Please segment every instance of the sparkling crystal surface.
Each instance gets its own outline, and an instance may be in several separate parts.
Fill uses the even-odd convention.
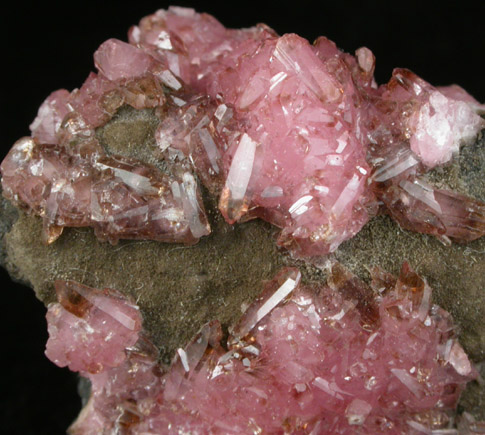
[[[45,219],[47,241],[54,241],[64,226],[92,225],[101,239],[139,238],[192,243],[210,232],[199,196],[196,176],[219,201],[219,209],[229,224],[259,217],[281,228],[278,243],[298,257],[326,254],[335,251],[341,243],[355,235],[370,218],[380,212],[390,214],[404,228],[433,234],[443,240],[471,240],[485,234],[484,205],[476,200],[422,185],[421,177],[432,168],[450,161],[465,141],[473,139],[485,124],[478,114],[484,107],[457,86],[436,88],[406,69],[395,69],[389,82],[379,87],[374,79],[375,57],[367,47],[359,48],[354,56],[341,52],[332,41],[320,36],[313,45],[293,33],[280,36],[264,25],[242,30],[227,29],[214,18],[190,9],[173,7],[146,17],[129,31],[129,44],[113,38],[103,43],[93,56],[98,73],[91,73],[80,89],[55,91],[44,102],[31,126],[32,138],[19,141],[2,164],[2,184],[6,196]],[[137,162],[123,162],[115,169],[102,160],[118,156],[106,156],[96,139],[95,130],[110,120],[123,105],[155,110],[160,121],[156,136],[155,158],[171,167],[159,174]],[[112,199],[113,207],[102,205],[98,199],[117,195],[125,200]],[[114,180],[99,182],[91,178],[104,177],[108,166]]]
[[[190,171],[184,170],[183,166],[175,167],[170,175],[133,159],[106,156],[98,144],[84,144],[74,149],[60,145],[41,145],[31,138],[23,138],[16,143],[2,164],[3,182],[5,187],[4,194],[16,202],[43,217],[46,241],[51,244],[61,233],[64,226],[78,227],[91,226],[100,240],[108,240],[115,244],[119,239],[143,238],[171,242],[195,243],[201,236],[209,234],[210,230],[203,208],[196,180]]]
[[[172,8],[145,18],[130,31],[130,41],[170,66],[171,71],[200,92],[231,105],[243,134],[238,139],[228,142],[219,152],[226,177],[220,198],[220,209],[228,221],[260,217],[282,228],[278,243],[299,256],[328,253],[335,250],[341,242],[353,236],[376,213],[385,191],[397,201],[394,184],[408,178],[411,183],[430,168],[447,162],[457,153],[462,142],[474,137],[485,123],[476,113],[483,108],[462,89],[456,86],[437,89],[407,70],[397,68],[388,84],[378,86],[373,77],[375,58],[370,50],[364,47],[357,50],[355,57],[338,50],[333,42],[321,36],[313,46],[295,34],[279,36],[265,26],[242,30],[225,29],[212,17],[189,10]],[[445,222],[439,211],[426,210],[440,224],[428,226],[422,213],[410,211],[414,224],[408,225],[396,215],[394,204],[384,201],[386,211],[407,228],[462,239],[451,227],[457,222]],[[458,214],[475,222],[470,226],[472,234],[464,235],[465,241],[483,234],[483,204],[477,205],[471,199],[454,197]],[[415,196],[416,210],[427,207],[421,195]]]
[[[46,356],[60,367],[68,366],[72,371],[79,371],[85,373],[101,373],[113,367],[117,367],[126,359],[125,349],[131,347],[138,341],[142,323],[142,318],[137,306],[133,304],[115,290],[109,289],[99,290],[87,287],[72,281],[57,281],[55,285],[58,301],[49,305],[47,315],[49,338],[46,347]]]
[[[416,433],[449,428],[452,423],[452,413],[464,385],[478,375],[455,337],[451,315],[431,303],[431,287],[405,264],[397,279],[377,269],[373,273],[372,288],[366,285],[337,264],[328,264],[328,284],[314,287],[301,285],[299,269],[285,268],[266,285],[261,295],[232,328],[226,345],[222,345],[222,330],[217,320],[206,324],[185,348],[180,348],[167,372],[158,364],[155,351],[143,334],[135,345],[140,325],[134,306],[106,291],[84,290],[75,302],[66,303],[64,294],[57,292],[61,303],[50,305],[48,317],[50,337],[47,354],[58,365],[86,348],[86,331],[95,330],[89,336],[90,361],[69,366],[92,381],[91,398],[72,428],[70,433],[93,433],[102,427],[108,430],[128,430],[132,433],[168,433],[172,431],[196,433],[356,433]],[[126,334],[113,344],[101,335],[103,319],[108,319]],[[95,361],[101,362],[103,369],[91,370]],[[64,286],[85,289],[73,283],[60,283]],[[129,330],[127,323],[137,327]]]

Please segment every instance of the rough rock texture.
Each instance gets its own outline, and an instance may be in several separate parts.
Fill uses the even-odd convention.
[[[7,200],[2,196],[0,199],[0,217],[1,215],[0,222],[0,265],[5,267],[7,263],[7,254],[5,244],[5,235],[11,230],[12,226],[18,218],[19,214],[17,208],[13,206],[11,202]]]

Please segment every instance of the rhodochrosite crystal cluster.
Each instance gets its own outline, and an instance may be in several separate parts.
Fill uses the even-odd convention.
[[[219,433],[223,434],[262,433],[387,433],[440,433],[451,425],[453,409],[466,382],[477,376],[455,336],[449,314],[431,303],[431,288],[405,264],[398,279],[380,270],[373,270],[372,289],[337,264],[329,266],[329,283],[316,288],[302,285],[300,271],[295,268],[285,268],[272,280],[266,284],[262,294],[247,310],[231,331],[226,346],[221,345],[222,331],[217,321],[206,324],[184,349],[180,348],[167,373],[158,365],[156,350],[140,331],[141,318],[135,306],[111,290],[98,291],[72,282],[56,282],[59,302],[48,305],[49,338],[46,354],[55,363],[76,370],[92,381],[91,398],[70,431],[75,434],[127,431],[131,433]]]
[[[46,347],[46,355],[55,363],[60,366],[68,366],[71,370],[93,373],[104,372],[107,368],[119,366],[125,359],[124,350],[134,345],[138,340],[142,322],[141,316],[136,306],[130,303],[120,294],[116,290],[108,289],[101,291],[87,287],[75,282],[57,281],[55,286],[58,303],[50,306],[47,313],[48,329],[50,337]]]
[[[104,42],[93,56],[99,73],[92,73],[80,89],[55,91],[44,103],[31,127],[33,138],[18,141],[2,164],[4,194],[19,205],[44,217],[46,241],[56,240],[64,226],[93,226],[99,238],[115,242],[121,237],[192,243],[210,232],[195,176],[219,199],[219,209],[229,223],[259,217],[281,228],[278,242],[297,256],[321,255],[334,251],[340,243],[356,234],[379,209],[390,214],[402,227],[435,235],[442,239],[472,240],[485,234],[485,205],[477,200],[429,186],[420,177],[429,169],[447,162],[458,152],[461,141],[473,138],[485,124],[475,112],[484,108],[459,87],[436,89],[409,71],[396,68],[389,83],[378,87],[373,77],[375,58],[368,48],[358,49],[355,57],[338,50],[333,42],[321,36],[313,45],[293,33],[280,37],[264,25],[242,30],[228,30],[211,16],[188,9],[174,7],[147,17],[129,31],[129,44],[115,39]],[[141,162],[106,154],[94,133],[124,105],[155,110],[161,122],[156,133],[157,149],[153,150],[158,169]]]

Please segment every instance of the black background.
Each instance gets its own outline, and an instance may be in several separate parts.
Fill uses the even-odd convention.
[[[485,1],[458,1],[454,2],[424,1],[310,1],[276,2],[229,0],[225,2],[177,1],[177,5],[194,7],[212,14],[228,27],[248,27],[262,21],[280,33],[294,32],[311,40],[322,34],[335,41],[341,49],[351,52],[364,45],[372,49],[377,59],[376,79],[380,84],[388,80],[393,67],[407,67],[435,85],[459,83],[481,102],[485,101],[483,58],[485,53]],[[101,42],[111,37],[126,40],[127,29],[142,17],[171,4],[163,1],[137,1],[130,3],[110,1],[16,2],[11,0],[6,10],[2,11],[0,52],[3,77],[1,81],[1,154],[2,158],[16,139],[29,134],[28,126],[35,117],[38,107],[51,91],[60,88],[72,89],[80,86],[93,67],[92,54]],[[2,270],[2,278],[1,347],[0,432],[10,434],[61,434],[77,414],[80,404],[76,391],[76,377],[67,371],[56,368],[43,355],[46,338],[45,309],[35,298],[31,290],[10,282],[6,273]]]

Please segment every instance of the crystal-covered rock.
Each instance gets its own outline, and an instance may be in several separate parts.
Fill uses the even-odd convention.
[[[3,194],[18,206],[43,218],[45,240],[52,244],[66,227],[91,226],[99,240],[141,239],[192,244],[210,232],[198,180],[206,187],[207,203],[218,203],[220,212],[229,224],[260,217],[281,229],[277,242],[297,257],[327,254],[358,232],[376,213],[387,213],[404,228],[434,235],[444,242],[473,240],[485,234],[485,203],[432,185],[423,177],[430,169],[448,163],[483,127],[483,107],[459,86],[436,88],[406,69],[395,69],[389,83],[378,86],[374,78],[376,59],[368,48],[359,48],[354,56],[341,52],[332,41],[320,36],[313,45],[295,34],[279,35],[264,25],[242,30],[227,29],[214,18],[185,8],[173,7],[146,17],[129,31],[129,43],[110,38],[93,54],[97,72],[89,75],[80,89],[55,91],[44,101],[31,127],[32,137],[18,140],[1,165]],[[453,432],[453,412],[462,388],[478,374],[455,337],[450,315],[431,303],[431,287],[405,264],[398,279],[374,269],[370,288],[338,264],[327,263],[327,284],[304,284],[298,268],[283,268],[236,323],[228,326],[227,342],[217,319],[204,325],[186,346],[178,349],[169,369],[158,364],[158,352],[142,329],[138,307],[114,290],[96,290],[71,281],[56,281],[58,303],[48,306],[49,338],[46,353],[57,365],[68,366],[91,380],[92,396],[70,431],[74,433],[124,432],[143,433],[187,432],[202,433],[377,433],[444,433]],[[99,132],[126,108],[151,112],[158,122],[149,159],[116,155],[101,143]],[[459,423],[460,430],[472,432],[481,425],[465,413]]]
[[[220,99],[232,108],[242,134],[231,139],[211,154],[213,163],[219,156],[226,182],[220,196],[220,210],[228,221],[260,217],[282,228],[279,243],[300,257],[334,251],[342,241],[352,237],[377,210],[376,205],[383,191],[376,183],[409,175],[418,176],[429,168],[449,161],[458,151],[462,141],[472,138],[485,124],[475,112],[482,107],[461,88],[454,87],[437,89],[407,70],[396,68],[389,83],[378,87],[373,77],[375,59],[371,51],[365,47],[357,50],[355,58],[338,50],[333,42],[321,36],[313,46],[296,35],[279,36],[263,26],[241,31],[224,28],[211,17],[189,9],[171,8],[145,18],[130,31],[130,41],[167,64],[172,72],[201,93]],[[207,160],[207,154],[190,150],[191,155],[199,161]],[[407,228],[422,231],[425,223],[418,221]],[[483,213],[478,212],[476,219],[480,228],[484,221]],[[430,233],[437,234],[441,229],[434,228]],[[482,229],[472,231],[482,236]],[[475,237],[465,234],[464,239]]]
[[[484,108],[459,87],[435,88],[406,69],[396,69],[388,84],[378,86],[374,80],[375,58],[370,50],[364,47],[357,50],[354,56],[339,51],[334,43],[321,36],[314,45],[294,34],[280,36],[264,25],[242,30],[225,29],[214,17],[183,8],[173,7],[145,18],[129,32],[129,44],[112,38],[101,45],[93,57],[99,73],[91,73],[79,90],[55,92],[47,98],[31,126],[33,139],[37,145],[60,145],[77,162],[87,146],[96,147],[95,129],[105,124],[122,105],[129,105],[137,109],[154,108],[161,122],[156,133],[155,158],[175,162],[185,161],[185,182],[196,188],[197,182],[187,169],[188,162],[212,195],[217,196],[221,213],[229,223],[259,217],[281,228],[278,244],[288,249],[297,257],[326,254],[335,251],[342,242],[354,236],[379,209],[390,214],[405,228],[460,240],[470,240],[484,234],[483,203],[448,192],[434,192],[432,187],[421,195],[419,177],[431,168],[445,163],[458,153],[461,143],[474,137],[485,124],[475,112]],[[106,211],[110,223],[109,238],[135,237],[159,240],[193,242],[209,232],[197,195],[187,191],[183,208],[193,236],[160,237],[146,228],[123,231],[123,223],[112,225],[120,216],[110,215],[117,206]],[[3,187],[8,197],[49,218],[53,214],[52,207],[62,210],[65,205],[57,203],[62,195],[50,195],[50,210],[40,203],[23,201],[30,194],[22,188],[39,180],[26,181],[25,166],[16,168],[11,153],[3,164]],[[432,195],[448,198],[446,206],[413,214],[407,204],[417,204],[418,211],[429,206]],[[123,204],[121,215],[142,216],[146,207],[134,199]],[[62,222],[47,222],[51,241],[59,234]],[[149,225],[166,232],[166,223],[153,223],[153,217],[147,217]],[[86,195],[73,188],[73,199],[82,203]],[[179,218],[170,222],[172,234],[179,231]],[[58,178],[46,180],[46,185],[59,183]],[[108,183],[102,189],[116,188]]]
[[[203,208],[196,180],[193,174],[182,167],[176,167],[171,175],[165,174],[156,168],[135,160],[120,157],[106,156],[97,144],[90,144],[91,150],[87,146],[69,147],[58,145],[41,145],[31,138],[23,138],[16,143],[2,164],[4,195],[20,205],[43,217],[46,239],[50,244],[59,236],[65,226],[78,227],[91,226],[100,240],[108,240],[115,244],[120,238],[128,239],[137,238],[174,242],[194,243],[202,236],[209,234],[210,230]]]
[[[71,365],[92,381],[91,399],[71,429],[71,433],[81,433],[103,427],[107,430],[129,429],[131,433],[164,433],[174,431],[201,433],[253,433],[257,431],[272,433],[350,433],[356,429],[364,433],[410,433],[450,428],[453,409],[466,382],[476,377],[477,373],[456,339],[450,315],[431,303],[431,288],[405,264],[398,279],[378,270],[374,271],[372,289],[337,264],[328,266],[329,282],[316,288],[302,285],[298,269],[286,268],[267,284],[261,296],[233,327],[226,346],[221,345],[222,332],[218,321],[206,324],[186,347],[178,350],[170,368],[163,374],[150,343],[143,337],[134,345],[135,334],[129,341],[118,341],[117,348],[126,345],[126,355],[102,371]],[[113,352],[109,340],[98,335],[99,325],[105,325],[105,317],[128,332],[128,323],[139,325],[138,321],[125,313],[134,306],[115,298],[121,306],[113,307],[112,294],[89,290],[72,283],[61,283],[82,290],[76,301],[58,291],[64,319],[68,314],[77,320],[61,322],[55,315],[61,306],[53,303],[48,314],[50,337],[47,355],[58,364],[89,347],[90,367],[97,362],[107,367],[104,359]],[[83,338],[90,327],[94,330],[88,343]],[[70,322],[67,330],[64,322]]]

